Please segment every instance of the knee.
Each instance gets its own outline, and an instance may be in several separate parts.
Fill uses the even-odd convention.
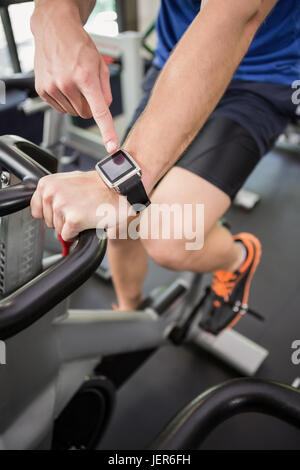
[[[175,271],[191,271],[201,273],[211,272],[206,267],[211,264],[209,261],[211,257],[208,251],[205,242],[201,249],[193,250],[187,250],[185,246],[185,242],[176,240],[153,240],[143,240],[142,242],[145,249],[150,258],[158,265],[167,269]]]
[[[183,254],[180,246],[174,242],[171,243],[170,240],[153,240],[143,240],[143,245],[151,259],[158,265],[168,269],[177,271],[182,269],[182,258]]]

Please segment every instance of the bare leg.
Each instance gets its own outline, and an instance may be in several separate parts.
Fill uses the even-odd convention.
[[[242,261],[242,250],[240,245],[234,242],[232,235],[227,229],[216,224],[220,217],[226,212],[230,205],[230,198],[223,192],[205,180],[184,169],[175,166],[165,177],[154,192],[151,199],[153,203],[168,204],[178,203],[179,205],[200,203],[204,204],[204,229],[205,236],[204,245],[201,250],[187,251],[185,247],[187,239],[153,240],[149,239],[137,240],[110,240],[108,252],[114,285],[117,293],[119,305],[121,309],[131,309],[136,307],[141,300],[142,284],[147,272],[147,253],[159,264],[170,269],[179,271],[210,272],[220,269],[225,270],[232,270],[237,268]],[[143,216],[141,222],[141,235],[145,237],[146,217],[151,217],[151,205]],[[176,232],[177,228],[174,226],[172,231]]]
[[[148,266],[148,259],[147,254],[140,240],[134,240],[129,239],[125,240],[109,240],[108,245],[108,256],[111,273],[118,300],[118,305],[121,310],[129,310],[134,309],[138,306],[142,299],[142,291],[144,278],[146,277]]]
[[[216,224],[206,236],[205,238],[205,242],[200,254],[196,252],[191,252],[191,255],[184,254],[181,262],[181,266],[180,270],[187,270],[195,272],[209,273],[218,270],[225,270],[232,271],[238,268],[243,261],[244,252],[240,244],[234,242],[232,235],[228,229],[220,225]]]
[[[162,239],[158,240],[148,239],[143,240],[144,245],[150,256],[159,264],[171,269],[180,271],[187,270],[195,272],[212,272],[219,269],[226,270],[235,270],[243,260],[243,250],[240,244],[235,243],[231,233],[225,228],[217,223],[230,206],[230,198],[222,191],[210,183],[196,175],[182,168],[174,167],[166,176],[154,192],[152,199],[153,203],[170,205],[176,203],[182,206],[186,204],[193,204],[200,203],[204,205],[204,247],[199,250],[186,250],[186,244],[188,240],[184,238],[178,239],[172,238],[168,240]],[[151,217],[151,205],[148,211],[142,218],[141,227],[141,233],[143,238],[143,232],[149,225],[149,218],[146,222],[146,217]],[[174,233],[179,233],[175,221],[172,228]]]

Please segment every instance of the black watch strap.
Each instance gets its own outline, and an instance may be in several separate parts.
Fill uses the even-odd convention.
[[[148,197],[140,177],[137,175],[135,175],[119,185],[119,189],[122,195],[126,196],[130,204],[133,205],[137,204],[142,205],[146,207],[150,205],[150,201]],[[141,210],[136,210],[137,214]]]

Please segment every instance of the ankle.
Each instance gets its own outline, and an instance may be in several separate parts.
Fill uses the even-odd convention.
[[[126,311],[127,310],[136,310],[137,308],[141,303],[143,299],[141,294],[138,295],[129,299],[128,298],[120,299],[119,300],[119,309],[122,310]]]
[[[247,250],[245,246],[239,241],[235,241],[233,246],[232,253],[232,257],[229,263],[224,265],[221,270],[233,272],[238,270],[243,264],[245,261],[247,257]]]

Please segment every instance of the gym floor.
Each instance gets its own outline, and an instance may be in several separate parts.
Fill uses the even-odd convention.
[[[299,242],[300,238],[300,156],[285,152],[274,151],[264,158],[247,182],[246,187],[260,194],[262,202],[250,213],[232,206],[227,216],[233,232],[250,231],[259,237],[263,246],[263,255],[261,263],[253,282],[250,301],[250,306],[265,316],[263,323],[250,316],[245,317],[235,329],[267,348],[270,354],[258,373],[257,377],[279,381],[291,385],[296,377],[300,377],[300,366],[293,365],[291,359],[293,341],[300,338]],[[217,360],[201,350],[188,347],[176,347],[171,345],[162,348],[150,357],[119,390],[116,411],[107,433],[101,444],[101,449],[144,449],[176,413],[195,396],[210,387],[237,376],[235,372]],[[229,420],[208,437],[202,449],[300,449],[300,432],[274,419],[256,414],[246,414]],[[112,287],[93,276],[72,298],[72,307],[108,308],[115,299]],[[170,283],[177,275],[152,264],[145,285],[146,294],[157,285]]]

